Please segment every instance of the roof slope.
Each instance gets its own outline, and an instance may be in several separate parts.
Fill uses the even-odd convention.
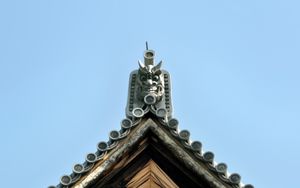
[[[154,138],[156,143],[151,145],[155,145],[157,153],[164,154],[168,150],[168,156],[172,156],[182,166],[186,169],[191,172],[192,176],[199,177],[201,181],[207,186],[212,187],[224,188],[228,187],[247,188],[252,188],[252,185],[243,185],[240,181],[240,176],[235,173],[229,175],[226,169],[226,164],[222,163],[216,164],[213,159],[215,155],[211,152],[202,153],[201,142],[197,141],[190,143],[189,136],[189,132],[185,130],[181,131],[178,131],[178,121],[175,119],[171,119],[168,124],[164,124],[148,117],[140,120],[136,125],[132,124],[126,129],[123,128],[119,131],[112,131],[108,142],[99,142],[97,152],[88,154],[84,164],[78,164],[74,166],[72,174],[63,176],[59,185],[55,186],[58,188],[65,188],[69,187],[78,188],[83,188],[94,187],[93,185],[100,184],[102,188],[107,183],[123,168],[127,166],[131,161],[136,162],[136,156],[140,155],[148,146],[150,144],[143,144],[147,138]],[[127,119],[123,119],[122,125],[127,124]]]

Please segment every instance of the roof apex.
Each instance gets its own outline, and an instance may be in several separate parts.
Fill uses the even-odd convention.
[[[197,141],[190,144],[189,138],[185,137],[190,134],[186,130],[179,132],[176,130],[172,124],[163,124],[156,119],[146,118],[141,119],[139,123],[127,130],[123,136],[121,134],[118,139],[111,142],[106,151],[99,154],[99,144],[105,142],[100,142],[98,145],[98,150],[94,155],[96,156],[94,161],[91,161],[83,165],[86,170],[81,173],[74,173],[70,177],[73,181],[73,188],[87,188],[106,174],[110,173],[114,166],[123,158],[126,153],[131,152],[132,156],[132,150],[137,153],[142,151],[135,150],[137,145],[141,145],[142,141],[150,135],[154,135],[158,139],[157,143],[165,146],[172,154],[175,158],[182,162],[186,168],[194,172],[199,177],[206,180],[211,187],[223,188],[230,187],[245,187],[239,182],[233,182],[231,176],[227,177],[226,164],[225,167],[225,171],[219,170],[217,165],[214,164],[212,152],[207,152],[202,156],[201,143]],[[68,187],[61,184],[56,187]],[[237,174],[232,174],[238,176],[237,178],[241,177]],[[246,187],[250,188],[251,185],[247,185]],[[176,120],[174,119],[169,121],[172,122]],[[89,156],[87,156],[88,161]]]
[[[126,119],[121,120],[121,131],[110,131],[108,142],[98,142],[96,153],[89,153],[86,157],[86,161],[82,164],[76,164],[73,168],[73,174],[62,176],[60,183],[56,186],[51,186],[48,188],[67,188],[71,186],[77,188],[85,188],[92,183],[102,175],[110,170],[124,155],[124,154],[141,142],[147,136],[149,132],[157,137],[159,141],[158,144],[164,145],[171,153],[175,157],[183,163],[185,167],[204,179],[213,187],[253,188],[253,185],[244,185],[240,182],[241,178],[239,174],[234,173],[230,175],[227,171],[227,165],[224,163],[215,164],[213,152],[208,152],[202,153],[202,144],[198,141],[191,142],[189,138],[191,134],[186,130],[179,131],[178,126],[178,120],[172,118],[171,82],[169,73],[161,68],[161,62],[154,66],[154,51],[147,49],[144,53],[145,64],[139,62],[139,69],[134,71],[130,74],[128,94],[128,99],[126,109]]]

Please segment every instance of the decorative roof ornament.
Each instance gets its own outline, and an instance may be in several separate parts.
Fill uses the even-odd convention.
[[[138,61],[139,66],[139,70],[134,70],[130,75],[128,96],[128,100],[126,110],[126,116],[132,120],[138,118],[142,117],[149,112],[162,119],[165,123],[171,118],[172,114],[171,93],[170,80],[170,76],[168,72],[161,69],[162,61],[155,65],[155,53],[153,50],[149,50],[146,42],[146,49],[144,53],[144,62]]]

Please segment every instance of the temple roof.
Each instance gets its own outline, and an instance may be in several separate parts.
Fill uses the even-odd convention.
[[[114,187],[129,187],[136,184],[132,181],[143,174],[148,176],[143,179],[154,183],[160,181],[167,185],[177,185],[175,187],[224,188],[253,188],[251,184],[244,185],[241,181],[240,175],[236,173],[228,173],[226,163],[217,163],[214,159],[214,153],[209,151],[203,152],[201,141],[191,141],[189,131],[179,129],[179,124],[178,120],[172,117],[171,88],[170,76],[168,72],[160,69],[162,62],[156,65],[154,61],[154,51],[147,49],[144,54],[144,64],[139,61],[139,69],[134,71],[130,74],[128,96],[128,100],[126,108],[126,118],[121,121],[121,129],[109,132],[109,141],[102,141],[98,143],[96,152],[87,154],[86,159],[84,163],[74,165],[72,174],[61,176],[60,183],[56,186],[49,186],[49,188],[71,188]],[[165,177],[164,179],[156,178],[150,178],[149,174],[149,170],[143,171],[142,167],[145,167],[151,163],[153,167],[151,174],[155,176],[156,172]]]
[[[253,186],[249,184],[245,185],[241,182],[241,178],[239,174],[235,173],[230,174],[227,170],[227,165],[224,163],[216,163],[214,160],[214,154],[209,151],[203,153],[201,142],[197,141],[191,142],[189,137],[190,133],[186,130],[179,131],[178,126],[178,121],[175,119],[170,120],[168,124],[165,124],[149,117],[150,118],[141,119],[138,123],[130,125],[127,129],[124,130],[124,123],[126,124],[127,119],[123,120],[121,124],[123,128],[119,131],[111,131],[109,137],[110,137],[108,142],[99,142],[97,146],[97,151],[94,153],[87,154],[85,163],[74,165],[72,174],[62,176],[60,182],[57,186],[51,186],[48,188],[65,188],[69,187],[80,188],[87,188],[91,186],[100,179],[104,177],[107,179],[107,174],[115,174],[114,169],[116,165],[123,162],[129,160],[127,154],[138,153],[142,152],[146,148],[141,147],[137,149],[137,146],[142,144],[143,140],[154,136],[156,139],[156,145],[161,145],[169,151],[169,155],[175,157],[177,161],[188,169],[203,182],[212,187],[224,188],[228,187],[241,188],[252,188]]]

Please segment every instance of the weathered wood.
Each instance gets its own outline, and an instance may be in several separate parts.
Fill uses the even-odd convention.
[[[126,187],[131,188],[160,188],[164,187],[173,188],[179,188],[172,180],[153,160],[149,160],[149,162],[127,183]]]
[[[174,138],[163,126],[149,118],[149,119],[139,124],[136,128],[132,130],[128,137],[121,141],[118,146],[108,153],[103,161],[99,161],[95,167],[85,176],[80,179],[77,184],[74,185],[73,188],[85,188],[126,187],[126,185],[142,168],[150,159],[154,160],[163,171],[180,187],[220,188],[233,187],[225,184],[213,174],[209,171],[207,167],[198,160],[196,160],[192,153],[186,150],[179,141]]]

